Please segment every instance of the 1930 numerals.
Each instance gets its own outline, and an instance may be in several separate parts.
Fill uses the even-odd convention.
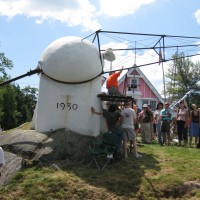
[[[77,110],[78,108],[78,104],[66,103],[60,102],[62,103],[57,103],[56,106],[57,109],[61,108],[63,111],[64,109],[71,110]]]

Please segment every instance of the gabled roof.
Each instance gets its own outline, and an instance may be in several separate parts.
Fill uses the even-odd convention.
[[[152,84],[143,73],[139,68],[133,68],[131,69],[120,78],[119,83],[120,84],[124,81],[126,77],[130,77],[129,76],[134,74],[134,71],[138,72],[135,74],[136,76],[137,74],[138,73],[141,78],[143,78],[143,79],[150,88],[154,93],[156,95],[160,102],[164,103],[164,101],[160,94],[158,92]]]

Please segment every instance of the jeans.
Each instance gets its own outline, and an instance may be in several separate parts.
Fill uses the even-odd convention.
[[[112,130],[111,129],[111,134],[113,134],[117,136],[118,136],[119,140],[117,147],[119,151],[120,149],[121,151],[122,145],[123,133],[123,129],[121,128],[116,128]]]
[[[187,142],[188,140],[187,127],[186,129],[185,124],[186,122],[182,120],[177,120],[177,130],[179,142],[180,141],[184,140],[184,142]]]
[[[161,131],[161,123],[157,123],[156,127],[158,140],[159,144],[162,144],[162,140]]]

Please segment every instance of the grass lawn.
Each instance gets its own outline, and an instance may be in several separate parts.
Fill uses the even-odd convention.
[[[160,199],[200,199],[200,149],[172,146],[160,146],[157,144],[152,144],[150,145],[145,145],[138,148],[143,157],[139,159],[134,158],[131,153],[127,159],[122,159],[116,163],[107,166],[103,172],[99,171],[94,167],[88,167],[88,163],[84,164],[66,164],[64,160],[60,163],[61,169],[57,170],[47,167],[34,168],[29,168],[19,172],[8,185],[0,189],[0,199],[12,200],[13,199],[31,199],[35,200],[40,199],[121,199],[145,199],[149,200]]]

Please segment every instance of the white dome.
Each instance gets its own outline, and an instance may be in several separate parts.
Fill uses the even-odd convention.
[[[43,53],[40,62],[40,66],[44,73],[48,76],[59,81],[66,82],[74,83],[79,82],[83,82],[92,79],[97,76],[102,72],[102,68],[100,60],[99,53],[97,49],[93,44],[86,40],[80,40],[83,38],[75,37],[64,37],[56,40],[47,47]]]

